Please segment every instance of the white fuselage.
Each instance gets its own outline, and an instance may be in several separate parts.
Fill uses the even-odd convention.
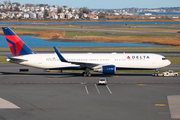
[[[62,53],[62,55],[67,61],[74,62],[87,63],[95,65],[112,65],[116,66],[116,69],[156,69],[164,67],[170,65],[171,63],[169,60],[165,59],[165,57],[161,55],[156,54],[138,53],[77,53]],[[56,53],[52,53],[54,54],[32,54],[21,56],[14,57],[12,58],[22,59],[22,61],[16,63],[23,65],[28,66],[45,69],[69,69],[73,68],[77,69],[82,68],[82,66],[70,63],[65,62],[61,62],[58,57]],[[97,66],[93,66],[89,69],[94,69],[92,68]]]

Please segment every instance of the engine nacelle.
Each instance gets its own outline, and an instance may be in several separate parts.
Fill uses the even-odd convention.
[[[113,65],[106,65],[108,66],[103,66],[96,68],[94,68],[94,71],[97,72],[101,72],[105,74],[115,74],[116,72],[116,67]]]

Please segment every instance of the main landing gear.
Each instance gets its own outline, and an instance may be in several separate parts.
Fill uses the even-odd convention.
[[[90,69],[88,68],[87,68],[84,70],[86,71],[81,74],[85,77],[90,77],[91,75],[90,71],[89,73]]]
[[[84,72],[82,73],[84,77],[90,77],[91,75],[91,73],[89,72]]]

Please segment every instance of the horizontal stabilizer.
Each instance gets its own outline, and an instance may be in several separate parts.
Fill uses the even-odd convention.
[[[7,62],[18,63],[18,64],[22,62],[28,61],[28,60],[16,58],[14,57],[7,57],[6,60]]]

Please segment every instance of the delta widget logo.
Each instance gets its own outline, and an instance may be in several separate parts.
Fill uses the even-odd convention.
[[[150,59],[150,57],[148,56],[127,56],[127,59]]]

